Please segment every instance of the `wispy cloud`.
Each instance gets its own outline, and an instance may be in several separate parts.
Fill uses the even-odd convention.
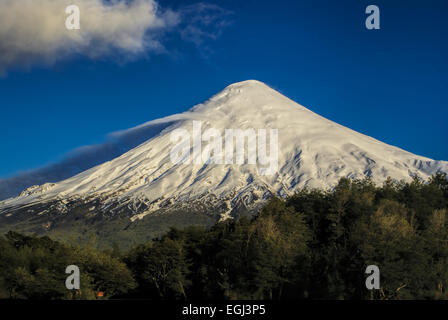
[[[74,150],[65,155],[61,160],[33,170],[21,172],[11,177],[0,180],[0,201],[7,198],[17,196],[25,189],[33,185],[39,185],[50,182],[57,182],[66,179],[95,166],[111,160],[117,157],[160,133],[162,130],[178,120],[177,116],[173,116],[149,122],[137,127],[122,131],[110,134],[108,138],[105,142],[100,144],[81,147]]]
[[[220,37],[224,29],[232,24],[230,17],[233,13],[228,10],[213,4],[205,3],[197,3],[185,7],[180,10],[179,13],[182,18],[182,20],[187,22],[181,31],[181,35],[184,40],[193,42],[195,44],[199,47],[207,40],[215,40]]]
[[[161,34],[177,25],[180,21],[180,15],[170,10],[162,10],[154,0],[111,0],[107,2],[100,0],[0,0],[0,73],[11,67],[26,67],[38,63],[51,64],[59,60],[65,59],[75,54],[82,55],[95,59],[113,55],[128,59],[147,52],[164,51],[163,45],[160,40]],[[74,3],[80,8],[81,16],[81,30],[66,30],[65,21],[68,16],[65,12],[65,8]]]
[[[4,74],[8,69],[17,67],[27,68],[37,64],[51,65],[58,61],[77,55],[85,56],[91,59],[99,59],[112,56],[121,62],[125,62],[134,58],[167,51],[163,43],[163,36],[168,32],[178,33],[182,41],[191,42],[205,55],[211,51],[208,41],[217,39],[230,23],[229,16],[233,13],[214,4],[198,3],[181,7],[175,10],[161,8],[155,0],[12,0],[0,0],[0,75]],[[65,23],[68,16],[65,11],[66,7],[73,4],[77,5],[81,13],[81,30],[67,30]]]

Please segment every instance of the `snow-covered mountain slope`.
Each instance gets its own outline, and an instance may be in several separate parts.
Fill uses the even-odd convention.
[[[341,177],[362,178],[366,175],[371,176],[374,182],[381,183],[389,176],[398,180],[409,180],[415,173],[425,179],[439,170],[448,173],[448,162],[438,161],[415,155],[396,147],[388,145],[321,117],[277,92],[259,81],[251,80],[232,84],[203,104],[198,105],[184,113],[149,122],[140,127],[157,126],[165,123],[169,125],[153,137],[118,157],[58,183],[32,187],[26,190],[18,197],[3,201],[0,205],[0,211],[6,212],[21,207],[44,202],[59,201],[62,205],[73,199],[100,199],[104,203],[126,203],[133,211],[133,219],[140,218],[163,206],[187,203],[191,201],[221,201],[228,204],[229,209],[241,201],[248,204],[273,194],[284,196],[292,194],[300,188],[309,187],[328,188],[334,186]],[[177,142],[171,142],[171,133],[176,129],[183,129],[192,134],[194,120],[202,122],[202,132],[209,128],[216,128],[224,135],[224,129],[278,129],[278,169],[273,175],[260,174],[260,165],[246,164],[176,164],[171,161],[170,151]]]
[[[49,182],[59,182],[91,168],[95,166],[111,160],[134,148],[159,133],[163,129],[169,125],[169,123],[165,123],[158,125],[153,125],[134,128],[118,135],[112,134],[107,141],[101,144],[81,147],[74,150],[65,156],[62,160],[37,169],[22,172],[15,176],[8,178],[0,179],[0,201],[9,198],[18,196],[23,190],[31,186],[43,184]]]

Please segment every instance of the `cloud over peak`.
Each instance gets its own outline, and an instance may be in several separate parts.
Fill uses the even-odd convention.
[[[14,67],[29,67],[37,63],[51,64],[77,54],[96,59],[112,55],[119,55],[127,59],[140,54],[151,52],[164,51],[163,45],[160,40],[161,35],[178,24],[180,20],[180,14],[170,10],[162,10],[154,0],[112,0],[108,1],[98,0],[1,0],[0,4],[0,73],[4,73],[8,69]],[[68,30],[64,24],[69,15],[65,12],[66,7],[73,4],[79,7],[80,11],[81,30]]]

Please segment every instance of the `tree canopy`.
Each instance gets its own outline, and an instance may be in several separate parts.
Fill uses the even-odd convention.
[[[89,246],[72,246],[47,238],[9,232],[0,238],[0,298],[51,299],[96,299],[99,291],[104,292],[104,298],[191,299],[448,299],[448,184],[446,174],[438,173],[426,182],[418,178],[408,183],[388,180],[381,186],[375,186],[370,179],[358,180],[341,179],[337,186],[331,190],[303,189],[287,199],[271,198],[255,217],[221,222],[208,229],[198,226],[181,230],[173,228],[162,237],[136,246],[123,254],[117,246],[102,252]],[[81,290],[67,290],[65,286],[65,267],[73,264],[79,266],[81,273]],[[381,286],[379,290],[367,290],[365,284],[367,265],[377,265],[381,272]]]

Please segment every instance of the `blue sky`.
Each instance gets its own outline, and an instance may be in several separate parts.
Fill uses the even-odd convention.
[[[165,50],[135,55],[130,60],[124,53],[111,57],[92,58],[82,54],[77,54],[50,64],[36,61],[29,67],[11,66],[0,80],[0,132],[1,140],[0,177],[6,177],[23,170],[31,169],[56,161],[75,148],[104,141],[108,133],[135,126],[150,120],[183,111],[205,100],[231,83],[251,79],[261,80],[301,104],[321,115],[355,130],[417,154],[440,160],[448,160],[447,126],[448,112],[447,68],[448,48],[447,1],[407,1],[317,0],[297,1],[227,0],[205,2],[219,7],[223,10],[208,23],[198,19],[199,38],[184,37],[181,32],[190,21],[186,20],[157,37]],[[381,11],[381,30],[365,29],[365,7],[370,4],[378,5]],[[198,1],[159,1],[161,8],[181,11]]]

